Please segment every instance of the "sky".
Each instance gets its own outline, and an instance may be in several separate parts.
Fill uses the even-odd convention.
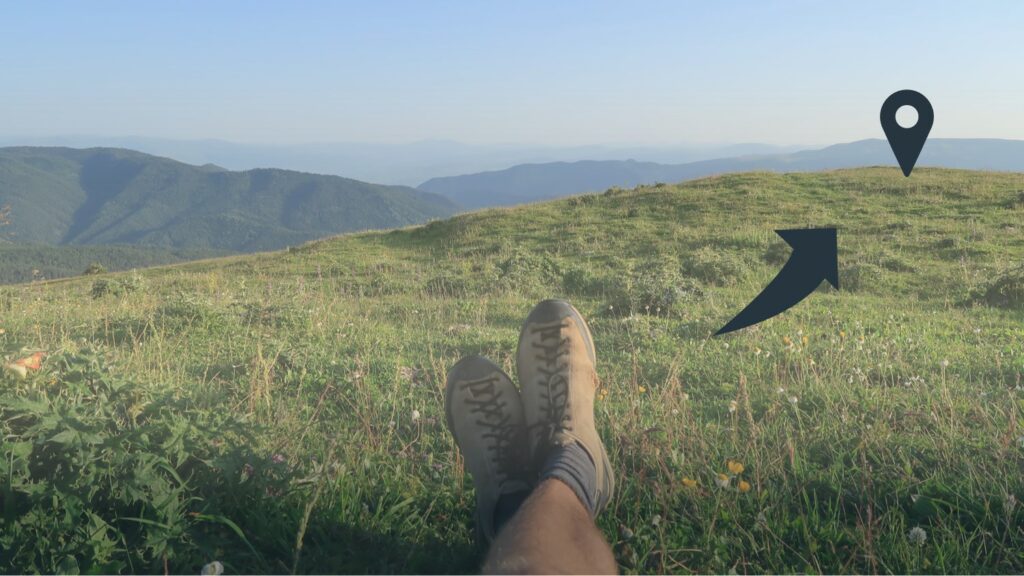
[[[937,115],[931,137],[1024,138],[1024,2],[802,1],[772,2],[441,0],[294,1],[35,1],[0,3],[0,136],[90,135],[223,140],[251,143],[364,142],[397,143],[439,139],[482,144],[582,145],[663,145],[685,143],[827,144],[882,136],[877,114],[883,100],[897,89],[912,88],[928,96]]]

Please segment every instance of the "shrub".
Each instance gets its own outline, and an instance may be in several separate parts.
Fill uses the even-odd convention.
[[[996,307],[1005,308],[1024,308],[1024,263],[997,276],[987,284],[972,294],[972,300]]]
[[[600,295],[604,288],[602,281],[590,268],[583,266],[571,266],[565,270],[562,276],[562,285],[565,291],[571,294],[579,296],[595,296]]]
[[[748,276],[751,268],[738,256],[729,252],[720,252],[708,247],[703,247],[691,253],[684,258],[683,267],[685,274],[705,283],[722,286],[732,285]]]
[[[0,548],[5,564],[26,572],[102,573],[164,571],[164,563],[195,571],[225,542],[214,543],[204,536],[211,522],[234,525],[214,507],[252,493],[242,485],[246,465],[257,460],[245,447],[251,443],[250,434],[231,410],[201,411],[168,391],[123,380],[109,373],[101,355],[86,349],[79,353],[62,353],[47,359],[39,376],[10,385],[0,399],[0,481],[3,485],[3,514],[0,518]]]
[[[789,259],[792,249],[788,244],[782,241],[773,241],[762,256],[763,261],[772,266],[780,266],[785,264]]]
[[[97,262],[91,262],[83,273],[85,275],[92,275],[103,274],[107,272],[107,269],[101,264]]]
[[[703,297],[703,292],[694,280],[682,276],[677,260],[670,257],[653,257],[644,261],[624,274],[611,292],[609,304],[613,313],[619,314],[632,313],[667,314],[676,310],[680,304]]]
[[[869,263],[859,262],[846,266],[840,266],[839,275],[839,285],[842,290],[846,291],[855,292],[866,291],[878,284],[882,276],[882,270],[879,266]]]
[[[498,263],[498,278],[505,287],[516,290],[523,290],[531,287],[546,286],[559,281],[561,277],[557,263],[546,253],[540,253],[516,247],[506,258]]]
[[[143,289],[146,285],[145,279],[137,273],[134,272],[130,275],[115,279],[111,279],[103,278],[95,280],[92,285],[90,293],[93,298],[101,298],[105,296],[121,296],[135,292]]]

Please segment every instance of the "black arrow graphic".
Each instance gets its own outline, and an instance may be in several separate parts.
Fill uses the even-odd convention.
[[[775,230],[793,249],[792,255],[777,275],[756,298],[735,317],[717,332],[716,336],[756,324],[774,316],[794,306],[815,290],[822,280],[826,280],[838,290],[837,233],[835,228]]]

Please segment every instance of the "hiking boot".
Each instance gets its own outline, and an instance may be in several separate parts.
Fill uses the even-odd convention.
[[[606,506],[614,491],[614,477],[609,458],[595,426],[594,413],[594,400],[599,383],[595,368],[595,350],[588,326],[578,311],[564,300],[545,300],[536,306],[528,316],[521,331],[517,354],[517,368],[526,422],[530,462],[534,469],[540,470],[553,448],[578,443],[592,460],[597,473],[594,516]]]
[[[475,485],[477,534],[490,542],[496,535],[495,518],[496,507],[503,496],[525,495],[530,489],[529,482],[531,475],[527,466],[523,409],[518,392],[510,378],[495,364],[482,356],[470,356],[459,361],[449,372],[446,385],[445,404],[447,425],[460,449]]]

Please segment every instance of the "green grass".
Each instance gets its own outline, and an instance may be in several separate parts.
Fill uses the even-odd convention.
[[[445,371],[464,354],[484,353],[514,375],[515,343],[523,316],[542,297],[566,296],[590,319],[604,391],[597,416],[620,482],[616,498],[599,520],[626,572],[1024,572],[1024,423],[1024,310],[1018,268],[1024,261],[1024,175],[918,169],[908,180],[891,167],[810,174],[744,174],[576,197],[549,203],[469,214],[415,228],[334,238],[283,252],[222,259],[101,277],[122,288],[93,299],[93,277],[0,289],[0,345],[13,358],[38,349],[52,354],[26,379],[2,376],[4,510],[0,520],[0,569],[7,571],[194,571],[215,559],[234,572],[473,572],[481,559],[472,542],[472,485],[443,420]],[[773,228],[838,226],[841,292],[822,287],[794,309],[753,328],[718,339],[710,336],[761,290],[787,257]],[[730,459],[746,468],[725,490],[714,483]],[[919,546],[907,536],[917,526],[928,536]]]

